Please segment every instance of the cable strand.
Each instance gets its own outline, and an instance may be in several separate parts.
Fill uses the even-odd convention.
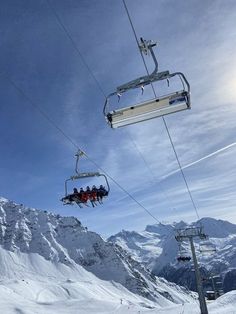
[[[99,89],[106,99],[106,95],[102,87],[97,79],[93,73],[93,72],[85,60],[82,54],[78,48],[77,45],[73,39],[71,35],[63,23],[61,19],[54,8],[49,0],[46,0],[53,14],[68,38],[70,40],[78,55],[81,59],[84,64],[92,77],[96,83]],[[157,218],[150,213],[142,204],[138,201],[125,189],[113,178],[98,165],[90,158],[89,158],[87,154],[85,154],[88,159],[89,160],[99,169],[112,181],[124,192],[135,202],[141,207],[153,218],[159,223],[161,223],[161,222],[157,220]],[[140,50],[140,52],[144,62],[145,61],[141,52]],[[138,45],[138,40],[136,37],[136,39]],[[132,23],[131,19],[129,16],[131,23]],[[148,69],[146,66],[146,70],[148,71]]]
[[[59,127],[57,125],[47,114],[47,113],[40,108],[13,80],[11,80],[7,75],[3,74],[5,75],[2,74],[17,91],[24,97],[31,106],[35,109],[55,128],[56,128],[59,133],[67,140],[78,150],[82,151],[88,160],[96,166],[96,168],[100,170],[112,181],[130,198],[140,207],[146,211],[156,222],[161,223],[153,214],[134,197],[124,188],[111,176],[103,169],[90,157],[89,157],[87,153],[82,149],[72,140],[70,136],[69,136]]]
[[[130,16],[128,8],[126,4],[125,0],[122,0],[125,8],[125,10],[127,14],[131,27],[133,31],[134,35],[138,48],[139,51],[145,67],[147,74],[150,75],[146,62],[142,53],[140,49],[139,44],[138,38],[133,24],[131,18],[131,16]],[[156,98],[156,93],[152,82],[151,85],[153,92]]]
[[[69,32],[63,23],[61,19],[57,13],[54,7],[52,6],[50,1],[48,0],[46,0],[51,11],[55,17],[58,23],[61,27],[72,44],[75,50],[79,56],[83,63],[87,69],[91,76],[94,80],[96,82],[97,86],[105,98],[106,98],[106,95],[102,87],[91,69],[80,51],[77,46],[77,45]]]
[[[192,196],[192,194],[189,188],[186,177],[183,170],[179,159],[171,136],[166,122],[164,117],[162,115],[163,122],[165,126],[169,139],[175,155],[177,162],[183,178],[191,201],[194,209],[196,213],[198,220],[200,219],[196,205]]]
[[[184,181],[189,195],[191,201],[194,209],[196,213],[198,220],[199,218],[199,216],[198,211],[188,184],[179,160],[178,155],[176,150],[170,133],[166,122],[164,117],[162,115],[162,119],[163,121],[172,147],[177,161],[179,167]],[[126,4],[125,0],[122,0],[131,26],[133,32],[135,37],[138,48],[142,57],[142,58],[147,74],[150,75],[148,70],[146,62],[142,53],[139,48],[139,44],[137,34],[136,32],[130,16],[128,8]],[[151,83],[152,89],[155,97],[157,97],[156,94],[152,81]]]
[[[156,174],[155,176],[152,170],[152,169],[148,163],[142,152],[131,135],[127,132],[127,136],[129,137],[131,142],[138,153],[143,162],[147,169],[150,175],[150,178],[153,180],[148,180],[152,183],[150,184],[157,184],[160,188],[163,195],[170,204],[173,209],[175,207],[172,201],[168,195],[165,191],[162,186],[161,181],[158,180]]]

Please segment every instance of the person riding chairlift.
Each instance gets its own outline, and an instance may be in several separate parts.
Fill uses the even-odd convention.
[[[86,189],[86,193],[90,193],[91,191],[89,186],[87,186]]]
[[[108,193],[104,186],[102,185],[100,185],[100,186],[97,193],[98,199],[101,203],[103,198],[103,197],[108,195]]]
[[[80,188],[81,198],[81,202],[83,203],[87,203],[88,199],[89,199],[87,191],[84,191],[83,188]]]
[[[88,198],[90,201],[93,207],[95,207],[96,203],[95,204],[96,199],[96,195],[94,189],[94,185],[92,189],[92,191],[88,185],[86,188],[86,192],[88,196]]]
[[[91,197],[91,201],[95,202],[95,201],[99,200],[97,198],[97,191],[98,191],[95,185],[92,186],[91,195],[90,193]]]
[[[69,198],[70,202],[74,202],[73,201],[77,203],[79,200],[80,202],[80,195],[77,189],[78,188],[73,188],[73,193],[69,195]]]

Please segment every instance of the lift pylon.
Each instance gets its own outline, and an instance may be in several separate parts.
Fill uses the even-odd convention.
[[[202,239],[206,239],[207,237],[203,230],[203,227],[186,227],[188,228],[181,229],[177,229],[176,232],[175,239],[179,242],[185,241],[189,241],[191,249],[194,266],[195,272],[196,282],[198,293],[200,306],[201,314],[208,314],[208,312],[205,298],[203,290],[201,275],[199,270],[199,266],[197,260],[194,244],[194,239],[198,238]]]

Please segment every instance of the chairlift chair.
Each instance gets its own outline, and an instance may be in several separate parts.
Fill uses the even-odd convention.
[[[171,73],[168,71],[158,72],[158,63],[152,48],[157,44],[150,41],[146,41],[141,38],[140,51],[145,54],[150,52],[155,65],[154,71],[149,75],[143,76],[117,87],[116,91],[110,94],[106,99],[103,111],[106,120],[112,128],[117,128],[133,124],[169,114],[191,108],[190,99],[190,86],[184,74],[180,72]],[[119,100],[122,94],[132,89],[140,88],[144,89],[144,87],[158,81],[167,80],[168,84],[171,78],[178,77],[182,84],[182,89],[166,95],[162,95],[141,103],[132,105],[127,107],[113,110],[109,109],[110,98],[118,94]]]
[[[177,261],[180,262],[189,262],[191,259],[192,258],[188,255],[180,254],[177,256]]]
[[[179,245],[179,252],[177,257],[177,261],[180,262],[189,262],[191,260],[191,256],[190,256],[188,251],[180,244]]]
[[[200,253],[207,254],[214,254],[216,251],[216,245],[212,243],[212,242],[208,240],[204,240],[199,243],[199,249]]]
[[[77,159],[76,160],[76,166],[75,170],[76,174],[65,180],[65,196],[60,200],[62,201],[64,205],[72,205],[76,204],[80,207],[83,207],[83,205],[88,205],[79,198],[78,195],[68,193],[68,183],[71,181],[89,178],[99,177],[103,177],[104,178],[103,182],[106,186],[105,191],[107,192],[102,196],[104,197],[108,196],[109,192],[110,192],[110,188],[108,180],[105,174],[102,174],[98,172],[79,172],[78,170],[78,166],[79,158],[85,154],[81,151],[79,151],[76,155]],[[94,207],[93,203],[92,204]]]

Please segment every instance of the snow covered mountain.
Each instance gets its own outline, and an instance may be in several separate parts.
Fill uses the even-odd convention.
[[[37,310],[26,313],[37,313],[39,306],[50,304],[51,308],[58,302],[63,302],[62,307],[64,311],[60,313],[77,313],[73,307],[73,302],[83,301],[89,303],[88,307],[96,306],[96,302],[102,302],[108,311],[103,313],[111,313],[114,303],[120,307],[132,304],[137,308],[159,308],[186,302],[192,302],[194,295],[175,285],[154,276],[149,272],[138,262],[131,258],[129,254],[119,246],[105,241],[97,234],[82,226],[79,220],[73,217],[64,217],[44,211],[28,208],[0,197],[0,295],[4,294],[0,307],[0,313],[24,313],[21,308],[12,312],[6,307],[12,304],[9,300],[13,298],[20,306],[25,303],[28,308],[37,305]],[[59,311],[48,311],[44,308],[41,313],[54,313]],[[80,313],[94,313],[85,306],[85,311]],[[65,310],[65,306],[69,302],[71,310]]]
[[[148,225],[144,232],[127,231],[123,231],[109,238],[108,241],[118,244],[131,254],[133,258],[142,263],[156,275],[162,276],[168,280],[185,286],[192,290],[195,290],[195,280],[191,261],[185,264],[177,262],[176,258],[178,254],[178,244],[174,237],[175,233],[175,229],[187,227],[186,223],[182,221],[180,223],[168,224],[162,224]],[[201,224],[204,228],[205,233],[210,236],[210,241],[216,245],[217,252],[209,254],[203,254],[198,250],[199,242],[196,242],[196,249],[198,258],[203,276],[207,279],[213,275],[221,275],[224,279],[223,285],[225,291],[236,289],[236,225],[222,220],[218,220],[211,218],[204,218],[199,221],[191,225],[196,226]],[[189,245],[185,242],[184,248],[190,251]],[[206,281],[207,286],[212,283]]]

